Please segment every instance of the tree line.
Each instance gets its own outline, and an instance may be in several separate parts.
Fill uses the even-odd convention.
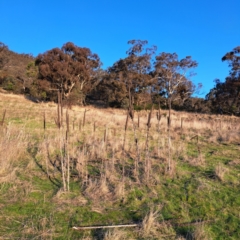
[[[206,96],[205,98],[199,98],[193,97],[193,94],[201,88],[201,84],[195,85],[191,79],[195,75],[194,70],[198,65],[197,61],[193,60],[190,55],[180,59],[176,53],[170,53],[162,52],[157,54],[157,46],[149,46],[148,41],[144,40],[128,40],[129,48],[126,53],[126,57],[118,60],[111,66],[106,69],[102,69],[102,64],[99,56],[88,48],[84,47],[79,47],[70,42],[66,43],[60,48],[54,48],[34,57],[28,54],[18,54],[10,51],[6,45],[0,42],[0,86],[5,90],[25,94],[29,97],[42,101],[57,101],[58,92],[60,92],[63,99],[64,104],[69,105],[77,104],[81,105],[90,104],[101,104],[105,106],[123,108],[127,108],[130,103],[137,109],[149,108],[153,105],[159,105],[163,108],[182,110],[207,113],[222,113],[239,115],[240,109],[240,47],[237,47],[223,56],[222,61],[227,61],[230,68],[229,76],[222,82],[218,79],[215,80],[215,85]]]

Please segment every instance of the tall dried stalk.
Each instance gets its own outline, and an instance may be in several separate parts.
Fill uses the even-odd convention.
[[[171,171],[171,115],[169,115],[167,119],[169,120],[167,122],[168,126],[168,171]]]
[[[69,147],[67,143],[67,191],[70,191],[70,160],[69,151]]]
[[[181,117],[181,131],[183,129],[183,125],[184,119],[185,118]]]
[[[86,114],[87,110],[85,108],[83,119],[82,127],[84,128],[86,119]]]
[[[46,124],[46,115],[44,110],[43,117],[43,125],[44,131],[44,135],[45,137]]]
[[[67,158],[65,169],[67,177],[66,175],[67,192],[68,191],[70,191],[70,186],[69,188],[70,182],[70,165],[69,148],[69,133],[70,129],[69,122],[70,124],[68,109],[66,111],[66,124],[67,128],[66,131],[66,135],[65,152],[65,157]]]
[[[64,156],[62,150],[63,143],[62,142],[62,135],[60,129],[59,130],[59,147],[60,151],[61,167],[62,180],[63,186],[63,190],[66,191],[66,182],[65,171]]]
[[[63,112],[62,97],[62,93],[58,91],[58,98],[57,113],[57,119],[56,124],[60,130],[61,126],[62,127],[63,118],[62,114],[63,116]]]
[[[125,152],[125,148],[126,138],[128,123],[129,117],[129,111],[127,111],[126,122],[125,121],[124,136],[122,148],[122,156],[123,154],[122,161],[122,183],[124,183],[125,167],[125,154],[126,156]]]
[[[61,125],[60,118],[61,120],[60,113],[60,94],[58,91],[58,98],[57,113],[57,119],[55,121],[56,124],[59,129],[60,129]]]
[[[149,134],[151,126],[151,120],[153,108],[153,104],[150,113],[149,111],[147,126],[146,144],[145,147],[145,167],[146,181],[149,182],[151,168],[151,164],[149,156]]]
[[[81,177],[82,178],[82,182],[85,183],[86,186],[88,182],[88,175],[87,164],[87,160],[85,154],[85,145],[84,143],[82,149],[78,152],[77,153],[77,162],[76,169],[78,172],[79,177]]]
[[[140,115],[138,113],[138,130],[140,127]]]
[[[93,131],[95,134],[96,130],[96,121],[94,121],[93,127]]]
[[[58,91],[58,96],[57,111],[57,118],[54,118],[56,126],[60,129],[63,125],[63,106],[62,97],[62,93]]]
[[[72,123],[72,128],[74,132],[75,129],[75,118]]]
[[[127,130],[129,117],[129,113],[127,110],[127,115],[125,124],[124,133],[124,137],[123,142],[122,151],[125,151],[125,147],[126,137]]]
[[[134,162],[134,177],[135,175],[137,182],[138,180],[138,168],[140,160],[140,156],[139,149],[138,140],[136,132],[136,126],[134,122],[134,117],[133,113],[130,113],[134,110],[131,110],[133,109],[129,110],[129,114],[132,121],[133,128],[134,134],[134,139],[136,150],[137,155]]]
[[[79,123],[79,130],[81,133],[82,127],[82,120],[80,120]]]
[[[63,126],[63,100],[62,102],[63,98],[63,94],[61,91],[59,97],[60,95],[60,106],[61,120],[61,126]]]
[[[69,134],[70,130],[70,126],[69,117],[68,109],[67,107],[66,114],[66,124],[67,130],[66,130]]]
[[[104,133],[104,142],[106,146],[107,144],[107,138],[108,130],[108,126],[106,125]]]
[[[157,122],[158,120],[157,129],[158,137],[157,142],[157,146],[158,158],[160,155],[159,151],[160,145],[159,147],[160,143],[160,126],[161,116],[161,112],[160,101],[159,104],[157,115]]]
[[[139,144],[137,135],[136,130],[136,126],[134,122],[134,112],[132,96],[131,97],[130,88],[129,91],[129,110],[128,110],[130,118],[131,118],[134,132],[134,138],[136,150],[137,155],[134,162],[134,175],[137,181],[139,181],[139,175],[138,177],[139,171],[140,154],[139,148]]]
[[[6,114],[6,110],[5,108],[3,115],[2,121],[0,123],[1,126],[3,126]]]
[[[58,93],[58,97],[57,114],[57,120],[55,117],[55,122],[59,130],[59,145],[60,155],[61,167],[62,181],[63,185],[63,189],[65,192],[67,188],[66,185],[66,178],[65,173],[66,169],[65,165],[64,156],[62,151],[64,144],[64,142],[62,140],[62,136],[63,118],[63,107],[62,98],[62,94],[59,90]]]

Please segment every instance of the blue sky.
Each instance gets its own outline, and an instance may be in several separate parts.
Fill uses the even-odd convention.
[[[0,0],[0,41],[5,43],[13,51],[20,53],[31,53],[35,56],[55,47],[60,47],[69,40],[79,47],[87,47],[100,56],[104,68],[112,65],[115,61],[125,57],[129,47],[126,41],[134,39],[148,40],[149,44],[158,46],[157,53],[164,52],[177,53],[181,59],[189,55],[200,64],[194,71],[198,74],[191,79],[195,83],[201,82],[203,86],[201,98],[205,96],[214,85],[213,79],[220,78],[223,82],[229,71],[227,63],[221,61],[221,57],[227,52],[240,45],[240,16],[239,12],[240,6],[240,0],[123,0],[43,0],[39,1],[21,0]]]

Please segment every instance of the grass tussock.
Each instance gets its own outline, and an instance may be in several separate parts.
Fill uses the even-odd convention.
[[[147,214],[143,220],[142,225],[142,230],[141,228],[142,234],[142,235],[147,237],[151,236],[155,236],[157,235],[158,223],[157,219],[159,215],[159,210],[155,211],[151,209],[149,213]]]
[[[117,240],[131,240],[131,238],[129,238],[124,230],[114,229],[113,230],[109,230],[105,233],[104,238],[104,240],[114,240],[112,239]]]
[[[100,180],[96,180],[94,181],[90,180],[85,190],[84,191],[84,195],[92,200],[104,200],[109,199],[112,195],[112,193],[111,193],[107,182],[105,178],[101,178]]]
[[[195,228],[192,234],[192,239],[195,240],[212,240],[212,238],[210,234],[206,229],[206,225],[205,227],[204,223],[199,223]]]
[[[148,239],[150,237],[153,239],[158,239],[167,238],[171,239],[176,236],[176,233],[171,225],[172,224],[168,224],[163,220],[162,215],[161,215],[159,210],[154,211],[152,208],[146,216],[145,216],[143,220],[141,229],[139,233],[140,233],[140,236],[144,236],[143,237]],[[161,221],[158,220],[162,219],[161,220]]]
[[[225,175],[228,171],[228,168],[222,164],[219,163],[215,168],[215,174],[218,179],[223,182],[224,180]]]

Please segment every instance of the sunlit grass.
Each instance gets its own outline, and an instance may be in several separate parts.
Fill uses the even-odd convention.
[[[1,155],[0,186],[0,237],[10,238],[75,239],[84,239],[84,237],[103,239],[112,236],[124,236],[128,239],[184,239],[190,236],[200,239],[239,239],[239,191],[240,161],[239,156],[240,148],[237,142],[240,138],[238,119],[222,116],[221,133],[216,128],[214,116],[173,112],[173,130],[171,136],[171,154],[175,170],[171,174],[167,171],[168,147],[166,115],[163,114],[160,126],[160,133],[157,132],[157,119],[153,113],[149,142],[149,148],[151,163],[151,176],[148,183],[144,178],[144,167],[146,155],[146,131],[147,113],[143,111],[139,113],[141,117],[140,128],[136,130],[140,155],[139,172],[140,178],[138,182],[134,175],[134,166],[136,155],[136,148],[132,123],[128,123],[128,129],[126,135],[126,152],[122,152],[126,111],[109,109],[97,109],[90,106],[69,109],[70,119],[68,138],[68,145],[66,145],[66,124],[65,119],[66,109],[64,109],[64,127],[60,130],[56,127],[57,106],[53,103],[33,103],[21,96],[9,95],[1,95],[0,114],[7,110],[5,119],[1,129],[0,147]],[[101,225],[126,224],[129,223],[139,223],[139,228],[121,230],[122,232],[97,231],[77,232],[71,227],[82,225]],[[60,159],[62,154],[69,154],[71,171],[70,192],[63,192]],[[83,126],[83,118],[85,109],[87,109],[85,126]],[[180,128],[180,117],[184,118],[183,129]],[[44,111],[46,118],[45,130],[43,119]],[[64,144],[60,149],[59,137]],[[233,128],[234,123],[236,128],[233,132],[229,127]],[[151,233],[149,226],[153,226]],[[137,117],[134,122],[137,126]]]

